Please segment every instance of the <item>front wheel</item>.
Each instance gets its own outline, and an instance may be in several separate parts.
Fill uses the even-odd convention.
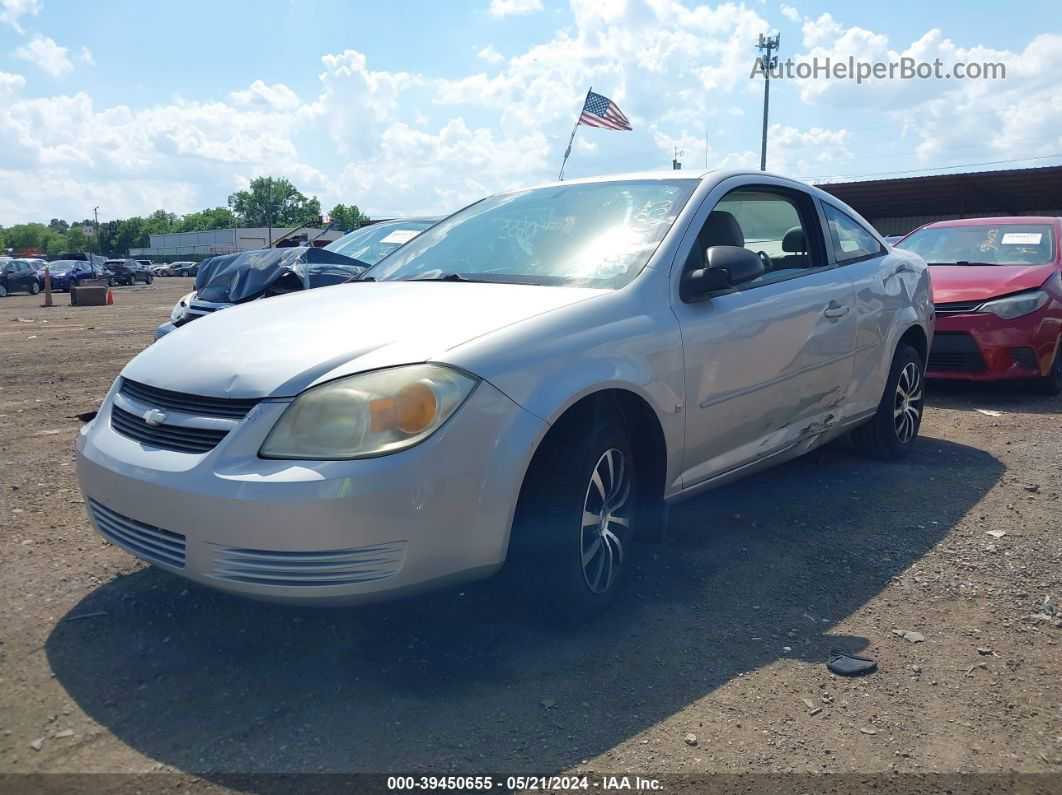
[[[924,406],[924,364],[920,355],[913,347],[905,343],[900,343],[895,352],[885,390],[875,415],[863,425],[853,430],[851,436],[856,449],[863,454],[880,459],[892,459],[902,457],[910,451],[919,432]]]
[[[1028,379],[1025,384],[1027,388],[1031,393],[1049,396],[1054,396],[1062,394],[1062,338],[1057,345],[1051,369],[1047,375],[1040,377]]]
[[[593,618],[613,601],[629,568],[637,497],[635,460],[627,434],[619,418],[607,412],[588,412],[577,421],[557,424],[533,462],[519,500],[510,545],[512,576],[522,602],[538,608],[543,616],[561,624],[576,624]]]
[[[68,284],[68,291],[74,288],[80,287],[80,279],[72,278]]]
[[[8,292],[5,286],[1,285],[0,286],[0,298],[4,298],[7,297]]]
[[[146,285],[150,285],[151,284],[153,280],[153,276],[151,274],[147,274],[149,275],[146,275],[144,280]]]

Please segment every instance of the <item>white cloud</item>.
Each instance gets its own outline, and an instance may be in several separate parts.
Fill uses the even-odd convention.
[[[634,122],[633,134],[581,128],[566,172],[572,177],[670,163],[672,146],[681,146],[686,169],[704,167],[704,128],[710,129],[709,167],[758,166],[761,81],[748,79],[755,39],[770,27],[751,4],[694,5],[692,0],[571,0],[571,17],[563,27],[523,49],[501,54],[491,45],[475,50],[480,66],[459,73],[390,71],[354,49],[331,54],[312,64],[292,62],[291,68],[318,71],[317,90],[257,80],[247,86],[226,85],[209,99],[171,99],[149,107],[99,106],[88,93],[29,98],[21,75],[0,73],[0,178],[7,189],[0,196],[0,223],[82,214],[89,196],[114,216],[149,212],[161,205],[180,213],[215,205],[256,175],[289,176],[304,192],[318,194],[324,206],[352,202],[378,215],[450,211],[487,193],[555,178],[563,149],[588,85],[612,98]],[[876,150],[856,131],[829,129],[821,110],[864,108],[860,125],[980,112],[968,122],[896,128],[902,151],[918,151],[923,163],[944,163],[955,146],[988,143],[978,154],[1059,152],[1062,104],[1053,79],[1062,69],[1062,37],[1044,33],[1021,52],[1006,53],[1009,80],[1003,86],[985,81],[942,81],[950,85],[859,85],[846,81],[799,85],[804,106],[779,104],[786,115],[771,127],[768,167],[806,177],[840,172],[837,165]],[[855,55],[870,59],[908,52],[919,58],[941,55],[983,58],[1000,54],[980,47],[960,47],[935,29],[905,44],[823,15],[802,25],[805,53]],[[746,138],[727,138],[738,129]]]
[[[51,38],[40,35],[35,35],[30,42],[17,48],[14,53],[15,57],[31,62],[46,73],[55,78],[61,77],[73,69],[73,65],[67,54],[67,48],[58,44]]]
[[[95,66],[94,56],[87,46],[83,45],[77,59],[89,66]]]
[[[504,60],[504,56],[491,44],[488,44],[476,53],[477,58],[479,58],[491,64],[497,64]]]
[[[780,11],[785,18],[795,23],[801,21],[801,14],[796,8],[783,2],[780,6]]]
[[[20,17],[27,15],[37,16],[41,7],[41,0],[0,0],[0,23],[8,25],[19,33],[24,32],[19,21]]]
[[[235,105],[245,107],[262,107],[279,111],[292,111],[298,108],[302,102],[292,89],[281,83],[270,85],[261,80],[255,80],[247,90],[230,92],[229,97]]]
[[[489,10],[490,14],[495,17],[500,18],[512,15],[524,14],[539,11],[543,8],[541,0],[491,0]]]

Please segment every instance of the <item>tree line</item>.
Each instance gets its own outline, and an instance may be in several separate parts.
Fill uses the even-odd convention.
[[[69,222],[55,217],[47,223],[26,223],[0,228],[0,251],[38,250],[53,258],[67,252],[92,252],[112,256],[126,256],[130,249],[148,247],[150,235],[243,227],[290,227],[302,225],[316,226],[323,222],[321,206],[316,196],[308,198],[286,178],[260,177],[251,181],[249,188],[229,195],[227,207],[210,208],[182,215],[159,209],[149,215],[100,222],[97,240],[93,219]],[[328,215],[333,228],[345,231],[357,229],[370,219],[355,205],[336,204]]]

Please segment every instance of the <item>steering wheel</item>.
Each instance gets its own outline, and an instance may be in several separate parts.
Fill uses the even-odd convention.
[[[769,255],[764,251],[760,251],[756,252],[758,256],[764,264],[765,272],[770,272],[773,268],[773,262]]]

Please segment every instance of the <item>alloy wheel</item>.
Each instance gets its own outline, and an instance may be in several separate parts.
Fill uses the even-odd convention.
[[[898,441],[902,444],[910,442],[916,434],[922,410],[923,396],[922,375],[917,363],[909,362],[903,368],[897,382],[894,404],[894,414],[895,428]]]
[[[622,451],[611,447],[601,455],[594,468],[585,494],[580,541],[582,571],[587,587],[594,593],[603,593],[609,589],[620,573],[624,552],[622,537],[626,532],[617,529],[629,527],[628,505],[631,488],[630,473]]]

